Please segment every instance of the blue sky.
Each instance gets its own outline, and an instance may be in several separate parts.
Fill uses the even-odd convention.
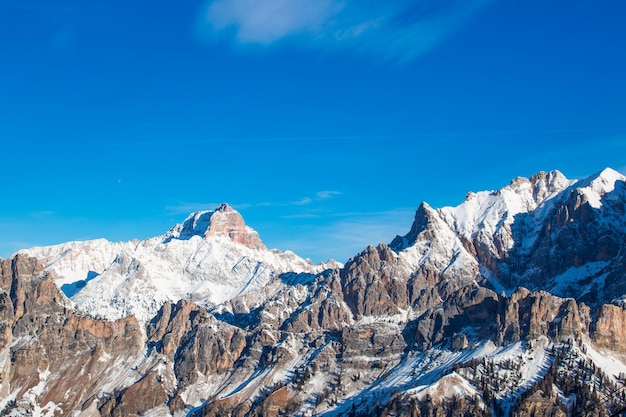
[[[103,237],[115,241],[159,235],[197,209],[211,209],[224,200],[237,208],[270,248],[290,249],[317,262],[331,257],[343,261],[368,246],[407,232],[420,201],[436,207],[460,204],[468,191],[501,188],[516,176],[529,176],[541,170],[558,169],[570,178],[582,178],[609,166],[626,173],[626,2],[619,0],[589,1],[487,0],[454,1],[294,0],[134,1],[0,0],[0,187],[0,258],[24,247]]]

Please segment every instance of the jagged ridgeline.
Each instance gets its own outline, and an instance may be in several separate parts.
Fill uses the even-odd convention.
[[[460,206],[435,209],[422,203],[407,234],[366,249],[343,264],[332,261],[317,266],[293,253],[267,249],[256,232],[228,205],[193,214],[164,234],[147,240],[115,243],[99,240],[28,249],[0,262],[0,413],[4,415],[65,416],[379,416],[617,416],[626,406],[626,178],[609,168],[582,181],[569,180],[557,171],[516,179],[500,190],[470,193]]]

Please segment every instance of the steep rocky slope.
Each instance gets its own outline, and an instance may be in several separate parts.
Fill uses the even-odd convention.
[[[90,416],[161,416],[396,415],[421,416],[462,415],[607,415],[624,405],[626,321],[624,252],[626,192],[625,179],[615,171],[607,170],[582,181],[570,181],[557,171],[518,179],[499,191],[470,193],[463,204],[454,208],[433,209],[426,204],[419,206],[410,232],[387,245],[370,246],[344,264],[314,267],[291,254],[266,251],[257,235],[229,207],[190,216],[186,222],[151,242],[134,242],[135,267],[116,268],[125,262],[114,262],[124,244],[96,242],[32,250],[2,262],[0,302],[0,408],[7,413]],[[184,279],[206,282],[207,293],[222,285],[231,286],[209,302],[179,291],[155,301],[152,316],[137,321],[123,303],[106,301],[112,317],[126,317],[115,321],[98,320],[102,310],[77,297],[96,298],[99,285],[135,291],[129,281],[154,282],[153,270],[183,272]],[[264,256],[261,261],[276,268],[263,279],[243,279],[234,273],[231,253]],[[208,262],[195,269],[170,265],[172,248],[187,255],[182,246],[189,245]],[[74,277],[83,279],[90,269],[101,274],[71,294],[80,310],[59,290]],[[268,252],[279,259],[272,265]],[[128,296],[119,290],[120,301]]]

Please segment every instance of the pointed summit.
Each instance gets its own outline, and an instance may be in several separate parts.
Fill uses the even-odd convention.
[[[227,203],[222,203],[213,211],[201,211],[190,214],[183,223],[175,226],[166,235],[166,240],[169,241],[173,239],[186,240],[190,239],[194,236],[199,236],[204,238],[217,237],[221,236],[226,237],[235,243],[240,244],[255,249],[265,249],[264,245],[261,241],[257,232],[245,224],[242,216]]]
[[[605,168],[605,169],[575,183],[576,192],[583,194],[591,206],[595,208],[600,208],[602,205],[602,201],[608,193],[613,192],[618,184],[626,182],[626,177],[620,173],[610,168]]]
[[[399,252],[416,243],[419,234],[426,230],[431,225],[436,221],[436,212],[430,205],[425,202],[422,202],[416,212],[413,223],[409,232],[404,236],[397,235],[389,245],[394,251]],[[428,236],[431,238],[434,236],[430,235]]]
[[[585,187],[590,187],[597,192],[609,192],[613,190],[616,181],[626,181],[626,177],[614,169],[608,167],[594,174],[585,179],[581,180],[576,186],[580,188]]]

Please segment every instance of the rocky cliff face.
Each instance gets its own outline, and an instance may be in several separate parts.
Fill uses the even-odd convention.
[[[437,416],[460,411],[474,415],[567,415],[591,408],[599,414],[617,411],[622,397],[612,397],[626,380],[624,286],[626,282],[622,247],[626,228],[624,178],[609,170],[579,182],[570,181],[557,172],[539,174],[529,179],[517,179],[500,191],[471,194],[456,208],[434,209],[422,203],[408,234],[355,255],[345,265],[299,268],[305,262],[288,254],[265,258],[250,269],[251,254],[269,253],[233,210],[225,205],[212,212],[194,214],[163,237],[148,243],[135,242],[133,251],[126,246],[100,274],[76,293],[94,301],[97,287],[124,278],[124,287],[111,286],[121,302],[108,307],[128,313],[123,304],[132,296],[144,297],[152,270],[146,259],[154,260],[162,270],[173,259],[209,259],[231,271],[254,270],[275,264],[274,272],[240,286],[218,303],[203,303],[200,291],[192,297],[165,297],[152,307],[154,314],[139,321],[129,315],[117,321],[104,321],[80,312],[58,287],[71,263],[88,268],[87,251],[65,246],[67,254],[52,262],[53,249],[32,251],[46,256],[38,259],[20,254],[0,264],[0,409],[7,413],[89,416],[177,416],[382,415]],[[100,255],[94,265],[102,265],[103,247],[112,248],[100,241],[91,251]],[[194,275],[193,286],[207,282]],[[193,255],[180,248],[193,244]],[[212,292],[221,282],[210,281]]]
[[[524,283],[535,288],[541,288],[563,297],[573,297],[595,307],[601,304],[615,301],[623,294],[624,290],[621,268],[624,263],[624,255],[620,249],[624,244],[624,209],[625,183],[622,176],[611,170],[606,170],[596,175],[574,184],[561,192],[541,207],[543,211],[539,217],[537,211],[520,215],[513,228],[513,235],[516,243],[501,261],[497,273],[500,277],[509,276],[512,284],[517,285]],[[527,238],[531,230],[531,238]]]
[[[603,305],[598,312],[597,320],[594,325],[595,329],[593,334],[595,343],[600,347],[623,353],[626,353],[626,310],[618,306],[612,305]]]
[[[128,370],[138,357],[143,356],[144,339],[139,323],[132,317],[115,322],[102,322],[77,314],[55,284],[52,278],[35,259],[17,255],[14,259],[3,261],[1,265],[2,298],[2,317],[3,339],[0,363],[3,363],[0,391],[6,400],[14,399],[24,412],[35,412],[42,409],[55,413],[65,410],[78,410],[88,407],[102,395],[108,386],[114,386],[117,379],[133,380],[134,374]]]

